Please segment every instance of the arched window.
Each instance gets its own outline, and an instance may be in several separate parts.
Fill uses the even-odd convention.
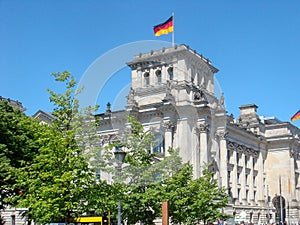
[[[173,72],[173,67],[169,67],[168,70],[169,80],[173,80],[174,79]]]
[[[150,76],[148,72],[147,72],[145,73],[144,74],[144,86],[149,86],[150,84]]]
[[[157,84],[160,84],[162,81],[162,77],[161,70],[157,70],[156,72],[156,76]]]

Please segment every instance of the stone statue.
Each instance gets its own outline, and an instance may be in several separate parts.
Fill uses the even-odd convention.
[[[219,105],[224,106],[224,93],[222,93],[222,95],[220,97],[219,101]]]

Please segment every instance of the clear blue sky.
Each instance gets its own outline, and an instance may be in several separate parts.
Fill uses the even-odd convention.
[[[275,116],[284,121],[288,121],[293,114],[300,109],[299,98],[299,88],[300,78],[299,74],[300,46],[300,1],[296,0],[283,1],[271,0],[236,1],[226,0],[162,1],[156,0],[146,1],[136,1],[62,0],[27,0],[0,0],[0,96],[21,101],[27,109],[27,114],[31,115],[40,109],[51,112],[52,106],[49,102],[46,88],[59,89],[49,73],[69,70],[79,81],[96,59],[121,45],[138,41],[152,40],[171,41],[171,35],[155,37],[152,29],[153,25],[163,22],[175,12],[175,43],[188,45],[211,60],[213,65],[218,68],[217,79],[225,95],[225,101],[228,113],[232,113],[237,117],[239,113],[239,105],[254,103],[259,106],[258,111],[261,116]],[[101,90],[98,102],[101,106],[101,111],[105,110],[106,101],[114,102],[115,95],[130,82],[130,72],[126,65],[115,79],[110,80]],[[114,105],[115,110],[122,106]],[[300,121],[292,122],[298,126]],[[141,52],[136,48],[136,54]]]

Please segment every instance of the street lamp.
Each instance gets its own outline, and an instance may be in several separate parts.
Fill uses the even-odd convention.
[[[120,148],[116,148],[116,151],[114,153],[117,164],[118,177],[119,181],[121,180],[122,166],[125,160],[126,152],[122,151]],[[120,194],[118,194],[118,225],[121,225],[121,203]]]

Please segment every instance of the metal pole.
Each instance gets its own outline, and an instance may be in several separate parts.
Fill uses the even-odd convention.
[[[172,12],[173,22],[173,26],[172,39],[172,47],[174,48],[175,34],[174,35],[175,31],[175,23],[174,12]]]
[[[121,225],[121,219],[122,221],[121,214],[121,197],[119,192],[118,197],[118,223],[116,224]],[[120,163],[118,163],[118,177],[119,181],[121,180],[122,164]]]
[[[280,196],[280,221],[281,225],[283,224],[283,207],[282,198],[281,183],[281,176],[279,176],[279,182]]]
[[[290,209],[289,205],[289,201],[287,202],[288,206],[287,205],[288,209],[288,224],[290,224],[290,216],[289,209]]]
[[[270,217],[269,202],[269,187],[267,184],[267,215],[268,213],[267,221],[268,225],[270,222]]]
[[[122,165],[124,162],[126,154],[127,153],[123,151],[119,149],[121,148],[116,148],[116,151],[114,152],[116,160],[117,160],[117,165],[118,179],[120,183],[121,181],[122,169]],[[118,192],[118,223],[116,224],[121,225],[122,220],[121,209],[121,194],[122,193]]]
[[[121,225],[121,203],[120,198],[119,196],[118,205],[118,225]]]

